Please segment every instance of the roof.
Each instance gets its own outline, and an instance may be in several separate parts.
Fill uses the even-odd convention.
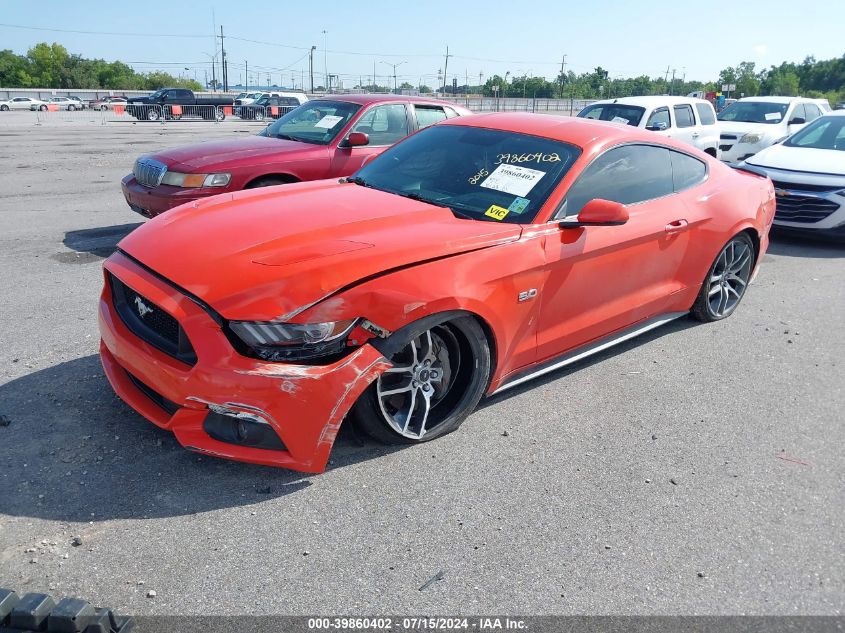
[[[380,102],[424,102],[437,103],[443,105],[453,105],[451,102],[423,97],[389,94],[367,94],[349,94],[325,95],[312,100],[324,100],[341,101],[365,105]]]
[[[755,96],[753,97],[745,97],[738,100],[740,102],[763,102],[772,103],[787,104],[797,100],[812,101],[816,100],[802,97],[780,96]]]
[[[624,124],[567,116],[514,112],[501,112],[472,115],[449,119],[437,125],[456,125],[488,128],[543,137],[576,145],[583,148],[598,144],[605,146],[623,142],[634,141],[663,144],[689,151],[690,146],[643,129]]]
[[[686,103],[710,103],[703,99],[691,97],[662,95],[663,96],[641,96],[621,97],[613,99],[607,99],[595,102],[590,105],[601,104],[617,103],[625,105],[634,105],[641,106],[646,108],[658,106],[672,105]]]

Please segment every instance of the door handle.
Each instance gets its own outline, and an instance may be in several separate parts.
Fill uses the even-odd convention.
[[[665,226],[665,232],[670,234],[679,232],[685,230],[688,226],[688,221],[684,219],[680,219],[670,223]]]
[[[696,132],[692,134],[692,138],[697,138],[701,135],[700,134]]]

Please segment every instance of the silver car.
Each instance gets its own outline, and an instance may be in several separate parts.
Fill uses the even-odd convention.
[[[44,101],[30,97],[15,97],[6,101],[0,102],[0,110],[4,111],[15,110],[29,110],[46,109],[46,104]]]

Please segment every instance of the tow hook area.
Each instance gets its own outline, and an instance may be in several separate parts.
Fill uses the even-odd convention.
[[[370,321],[365,319],[361,322],[360,327],[371,334],[379,338],[387,338],[391,333],[390,331],[380,327]]]

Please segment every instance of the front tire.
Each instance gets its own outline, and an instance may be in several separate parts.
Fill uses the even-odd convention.
[[[0,111],[9,111],[9,106],[4,104],[5,105],[0,106]]]
[[[158,110],[153,108],[147,109],[146,117],[148,121],[152,121],[154,122],[159,120],[160,114]]]
[[[473,317],[459,317],[434,326],[418,334],[390,359],[394,364],[365,391],[353,407],[352,414],[358,427],[376,440],[390,444],[414,444],[428,441],[456,430],[477,405],[487,387],[491,371],[491,358],[489,346],[483,330]]]
[[[700,322],[711,322],[723,319],[731,315],[744,297],[754,266],[756,255],[754,244],[747,233],[743,232],[733,237],[722,249],[710,269],[692,308],[691,315]]]

